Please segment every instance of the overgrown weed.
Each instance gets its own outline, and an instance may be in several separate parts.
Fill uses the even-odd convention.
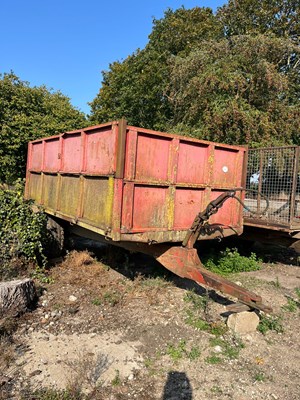
[[[236,248],[231,249],[227,247],[225,250],[217,253],[211,253],[207,256],[203,258],[203,263],[207,269],[224,276],[235,273],[245,272],[259,270],[261,267],[261,260],[257,258],[257,254],[253,253],[248,257],[240,255]]]
[[[260,332],[264,335],[269,331],[274,331],[277,333],[283,333],[284,331],[283,325],[282,322],[282,317],[280,316],[268,316],[264,314],[260,314],[260,321],[257,329]]]
[[[237,359],[239,356],[240,352],[245,346],[241,339],[240,338],[236,336],[231,336],[233,337],[222,337],[224,338],[219,337],[211,338],[210,341],[210,345],[214,347],[218,345],[221,349],[221,351],[218,355],[218,357],[222,359],[221,360],[225,359],[234,360],[232,359]]]
[[[199,348],[196,346],[192,346],[189,351],[187,348],[187,344],[185,340],[180,340],[178,344],[169,344],[166,351],[166,354],[170,356],[171,359],[175,362],[183,358],[188,358],[192,361],[194,361],[199,358],[201,353]]]
[[[292,298],[288,298],[287,300],[287,304],[284,305],[280,308],[284,311],[286,311],[291,313],[296,312],[299,308],[299,303],[293,299]]]

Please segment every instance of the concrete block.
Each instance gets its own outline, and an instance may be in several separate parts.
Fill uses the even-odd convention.
[[[245,334],[253,332],[255,332],[259,323],[259,318],[257,314],[255,312],[243,311],[243,312],[231,314],[228,318],[227,321],[227,326],[236,333],[241,334]]]

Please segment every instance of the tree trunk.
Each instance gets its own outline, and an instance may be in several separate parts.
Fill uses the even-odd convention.
[[[2,314],[8,311],[19,312],[23,312],[29,309],[34,301],[36,297],[36,292],[35,285],[32,279],[28,279],[10,281],[8,282],[0,282],[0,313]]]

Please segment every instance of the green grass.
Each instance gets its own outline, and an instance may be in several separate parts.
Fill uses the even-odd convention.
[[[121,383],[120,373],[119,370],[115,370],[115,375],[111,382],[112,386],[119,386]]]
[[[210,340],[210,345],[214,347],[216,346],[220,346],[222,350],[222,351],[219,356],[221,357],[221,355],[226,358],[229,359],[237,359],[240,353],[241,349],[243,349],[245,346],[241,339],[237,337],[232,338],[231,340],[227,339],[223,339],[219,337],[215,337]]]
[[[21,399],[24,400],[32,399],[43,400],[83,400],[84,398],[83,394],[79,392],[73,390],[65,389],[67,390],[49,389],[38,389],[40,390],[33,391],[29,394],[27,390],[25,394],[21,394]]]
[[[206,357],[205,361],[209,364],[215,365],[218,364],[222,363],[222,358],[216,355],[212,355],[207,357]]]
[[[187,349],[187,345],[185,340],[180,340],[178,344],[177,345],[171,344],[168,345],[167,349],[166,354],[168,354],[172,360],[176,362],[181,359],[186,358],[187,358],[191,361],[195,361],[196,360],[200,357],[201,353],[199,348],[197,347],[199,346],[192,346],[190,350]]]
[[[283,333],[284,329],[282,323],[282,318],[279,316],[271,316],[261,315],[260,317],[260,321],[258,327],[258,331],[265,335],[268,331],[274,331],[277,333]]]
[[[209,297],[207,295],[203,296],[198,295],[194,290],[188,290],[185,294],[184,299],[183,297],[184,302],[191,304],[194,309],[200,309],[205,310],[207,307],[209,301]]]
[[[300,300],[300,288],[296,288],[295,291],[296,294],[299,300]]]
[[[96,298],[91,301],[91,303],[94,305],[99,306],[103,303],[102,302],[100,298]]]
[[[193,346],[188,354],[188,358],[192,361],[193,361],[199,358],[201,354],[201,353],[198,347],[196,346],[194,346],[194,348]]]
[[[141,280],[141,284],[143,287],[154,288],[163,288],[171,285],[171,282],[168,281],[165,276],[155,276],[157,277],[146,278]]]
[[[253,378],[255,382],[264,382],[266,381],[266,377],[264,373],[262,372],[257,372],[254,376]]]
[[[154,365],[154,360],[149,357],[145,359],[144,362],[144,366],[148,369],[153,367]]]
[[[122,296],[121,293],[120,293],[116,291],[107,291],[109,292],[105,292],[103,296],[103,299],[106,304],[108,304],[113,307],[114,306],[118,304],[121,300]]]
[[[280,285],[279,279],[280,278],[276,277],[276,281],[271,281],[270,284],[276,288],[279,289],[281,288],[281,283]]]
[[[290,313],[295,312],[297,311],[299,307],[298,303],[294,300],[290,298],[288,298],[287,304],[281,307],[283,311],[292,312]]]
[[[213,386],[210,390],[212,393],[217,394],[221,394],[223,393],[222,389],[218,386]]]
[[[167,349],[167,353],[171,358],[174,361],[178,361],[178,360],[183,358],[186,353],[186,341],[184,340],[180,340],[178,344],[178,345],[169,344]]]
[[[227,330],[227,326],[223,323],[210,323],[206,321],[201,317],[191,310],[186,310],[187,318],[186,316],[185,323],[188,325],[198,330],[205,331],[210,333],[216,336],[220,336],[224,334]]]

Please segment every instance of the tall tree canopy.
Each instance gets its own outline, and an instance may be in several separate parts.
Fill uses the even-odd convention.
[[[125,116],[130,123],[149,128],[175,131],[201,138],[231,143],[266,144],[295,143],[300,145],[300,91],[299,0],[263,0],[259,2],[252,0],[230,0],[227,4],[217,10],[216,15],[208,8],[179,9],[175,11],[168,9],[162,19],[153,21],[153,29],[146,47],[127,57],[124,61],[111,64],[109,70],[103,73],[103,82],[98,94],[91,104],[91,120],[96,123]]]
[[[300,23],[299,16],[299,12],[300,4],[299,0],[260,0],[259,2],[252,0],[229,0],[229,3],[218,9],[217,16],[224,28],[226,35],[230,36],[234,35],[261,34],[271,34],[283,38],[289,38],[299,44]]]
[[[164,129],[172,115],[172,107],[166,94],[166,89],[170,74],[169,60],[179,55],[185,56],[195,46],[204,39],[216,38],[222,36],[222,29],[211,9],[198,7],[191,10],[179,9],[175,11],[168,9],[163,19],[153,21],[153,30],[149,37],[149,41],[145,49],[136,51],[122,62],[117,61],[111,64],[109,70],[104,72],[102,86],[97,96],[91,103],[91,122],[101,122],[125,116],[131,124],[160,129]]]
[[[42,136],[47,136],[87,125],[85,115],[71,105],[69,98],[58,92],[49,91],[45,86],[35,87],[30,87],[29,83],[22,81],[13,73],[8,73],[0,76],[0,181],[9,183],[13,181],[17,178],[25,176],[25,171],[27,147],[28,141],[36,139]]]
[[[288,71],[284,73],[282,71],[288,69],[288,58],[291,53],[295,53],[299,57],[299,49],[294,45],[280,38],[270,37],[262,35],[252,36],[236,35],[229,40],[223,39],[218,42],[207,42],[184,58],[180,57],[175,58],[171,70],[169,85],[169,97],[174,107],[172,125],[178,131],[185,131],[194,136],[227,143],[276,144],[297,142],[299,138],[299,101],[294,100],[295,94],[290,87],[291,80]]]

